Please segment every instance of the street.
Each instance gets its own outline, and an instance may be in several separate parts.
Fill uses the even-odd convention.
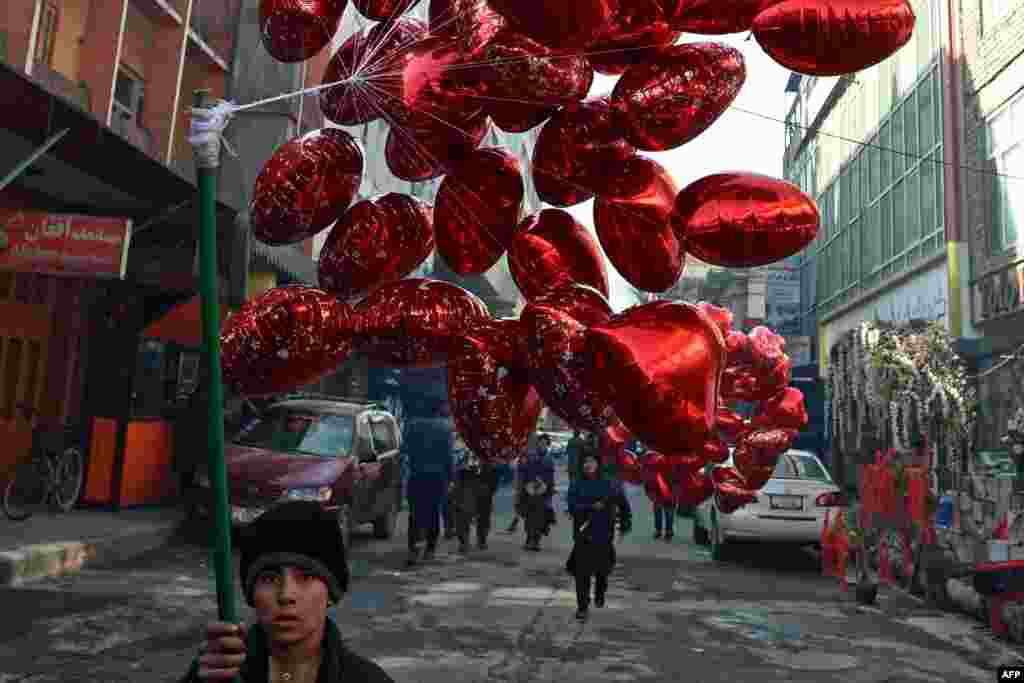
[[[453,541],[445,543],[434,563],[406,571],[404,529],[392,541],[374,541],[367,532],[353,541],[351,590],[335,615],[351,648],[374,659],[399,682],[504,681],[813,681],[944,682],[993,680],[996,665],[1024,660],[1011,646],[994,639],[977,621],[931,609],[895,590],[881,590],[878,608],[861,608],[831,580],[822,577],[810,552],[753,547],[741,549],[736,560],[719,565],[692,542],[690,520],[677,518],[674,542],[652,541],[653,515],[641,488],[629,486],[635,516],[633,533],[619,545],[619,564],[611,578],[607,607],[593,610],[585,623],[576,622],[573,583],[562,567],[570,547],[571,528],[564,514],[539,554],[521,551],[522,536],[503,533],[511,514],[511,490],[499,491],[490,549],[459,558]],[[130,562],[88,568],[79,574],[0,591],[0,682],[174,680],[184,672],[196,650],[204,623],[216,617],[216,601],[208,553],[198,540],[186,539]]]

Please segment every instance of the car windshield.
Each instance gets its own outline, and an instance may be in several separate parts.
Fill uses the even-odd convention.
[[[814,455],[789,452],[780,456],[773,474],[773,478],[790,479],[804,479],[825,482],[831,482],[831,477]]]
[[[271,410],[236,437],[235,442],[241,445],[282,452],[325,457],[336,457],[347,454],[352,447],[354,431],[354,420],[352,416],[319,413],[285,408],[276,408]]]

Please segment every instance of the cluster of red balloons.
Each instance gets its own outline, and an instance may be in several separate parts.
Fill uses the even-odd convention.
[[[620,456],[620,470],[627,481],[644,485],[647,495],[653,502],[663,505],[696,506],[714,493],[723,512],[730,512],[756,499],[756,492],[771,478],[779,455],[789,449],[798,432],[806,426],[808,419],[802,392],[789,386],[791,361],[784,352],[784,340],[767,327],[757,326],[747,334],[733,329],[731,312],[702,302],[699,306],[713,320],[724,337],[727,357],[717,394],[717,409],[712,412],[714,425],[708,439],[695,448],[675,451],[651,451],[642,462],[633,452],[625,451]],[[750,419],[744,419],[731,406],[736,400],[755,404],[757,413]],[[733,461],[731,466],[714,468],[708,476],[706,465],[725,463],[731,452]]]
[[[226,323],[221,343],[225,377],[243,394],[270,394],[307,384],[332,371],[350,352],[364,352],[377,362],[409,367],[447,364],[452,411],[467,445],[487,460],[509,460],[520,453],[544,403],[576,428],[619,434],[629,432],[663,455],[649,460],[654,492],[696,501],[708,488],[695,479],[701,462],[722,462],[734,443],[735,470],[719,469],[718,494],[741,500],[801,426],[802,396],[788,387],[789,363],[778,336],[763,327],[746,334],[732,330],[730,314],[709,304],[656,301],[615,314],[608,303],[608,278],[600,247],[629,283],[647,291],[665,291],[680,279],[687,254],[726,268],[771,264],[800,250],[815,237],[820,219],[813,200],[787,181],[741,172],[710,175],[680,190],[662,166],[637,152],[673,149],[705,132],[735,99],[747,75],[741,53],[716,43],[673,44],[683,32],[718,34],[750,30],[773,58],[790,68],[817,75],[853,72],[881,61],[909,40],[915,17],[903,0],[430,0],[428,24],[402,15],[421,0],[352,0],[358,12],[379,23],[348,38],[329,61],[319,101],[326,118],[343,126],[385,118],[391,126],[383,154],[394,175],[413,182],[444,176],[433,204],[393,193],[351,204],[362,180],[364,153],[354,138],[336,127],[313,131],[279,147],[258,177],[251,208],[254,235],[267,244],[294,244],[330,227],[319,263],[320,289],[302,286],[277,288],[250,301]],[[308,59],[328,45],[339,28],[346,0],[260,0],[261,35],[270,54],[285,63]],[[507,253],[510,272],[528,302],[518,319],[493,319],[480,299],[451,283],[407,277],[435,250],[459,274],[483,273]],[[518,133],[543,124],[529,170],[505,149],[477,148],[491,124]],[[596,240],[561,207],[523,216],[524,172],[530,173],[541,199],[564,208],[595,197]],[[596,72],[621,76],[610,96],[585,100]],[[763,410],[748,424],[722,406],[730,400],[759,401]]]

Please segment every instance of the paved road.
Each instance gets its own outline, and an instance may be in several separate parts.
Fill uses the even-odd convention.
[[[606,609],[594,610],[585,625],[575,621],[572,583],[561,568],[569,548],[570,531],[564,517],[541,553],[523,554],[520,537],[496,533],[490,549],[462,559],[445,549],[433,564],[405,572],[403,538],[383,542],[359,537],[353,546],[353,591],[336,613],[343,632],[355,649],[377,660],[400,682],[502,681],[513,682],[678,681],[929,682],[992,681],[997,663],[1024,660],[1015,650],[994,640],[973,620],[929,610],[917,601],[890,591],[883,592],[877,609],[859,608],[819,573],[810,554],[751,548],[726,565],[718,565],[690,541],[690,521],[679,519],[673,544],[652,541],[653,518],[640,490],[630,487],[636,518],[634,534],[620,545],[620,564],[612,578]],[[186,668],[203,624],[216,613],[207,553],[198,543],[182,542],[128,563],[92,569],[71,577],[0,592],[0,683],[19,681],[172,681]],[[497,501],[496,529],[510,520],[511,494],[504,490]]]

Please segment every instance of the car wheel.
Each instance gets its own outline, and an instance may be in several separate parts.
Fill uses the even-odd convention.
[[[396,507],[391,507],[385,514],[377,518],[374,522],[374,534],[376,539],[389,539],[394,535],[397,517],[397,511]]]
[[[720,561],[725,561],[727,553],[727,541],[721,528],[716,510],[712,510],[710,515],[711,525],[710,534],[711,554],[713,560]]]
[[[337,517],[339,529],[342,535],[343,541],[346,551],[350,548],[352,532],[354,525],[352,514],[351,505],[345,502],[338,508]]]
[[[708,531],[701,526],[698,522],[698,518],[694,514],[693,523],[693,539],[694,543],[700,546],[709,546],[711,541]]]

